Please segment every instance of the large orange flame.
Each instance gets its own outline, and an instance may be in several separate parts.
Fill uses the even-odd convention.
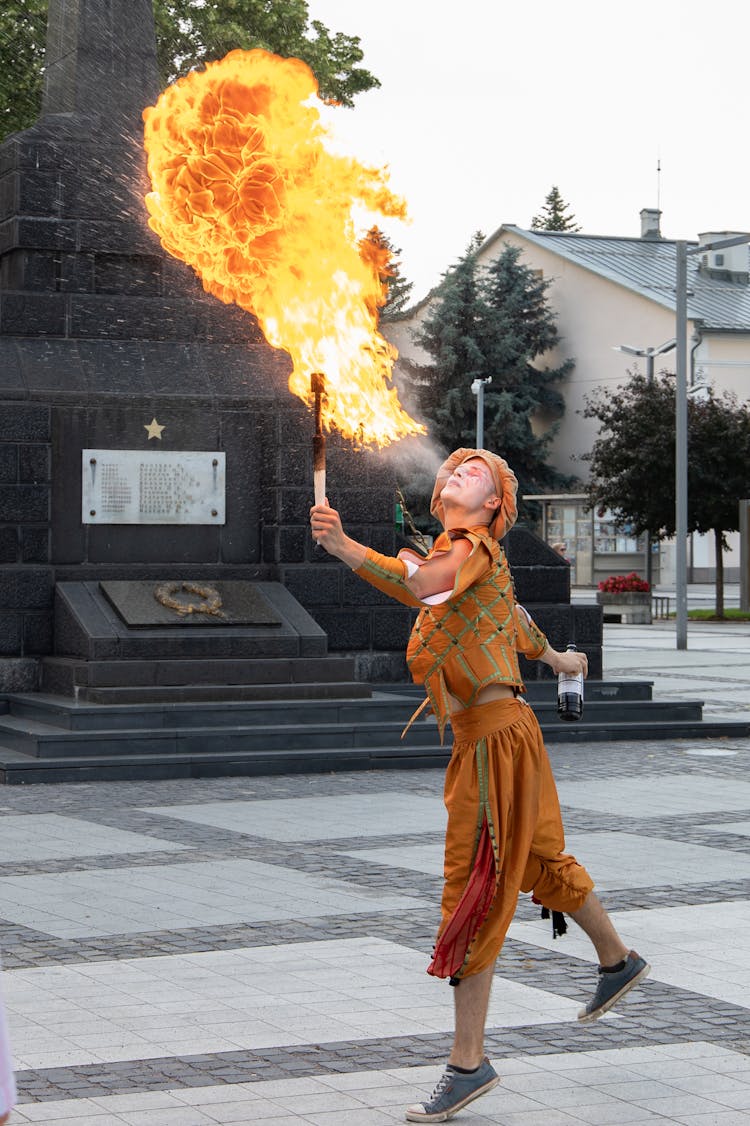
[[[151,225],[169,252],[188,263],[200,275],[205,289],[227,303],[235,302],[256,316],[270,344],[288,351],[294,364],[289,389],[309,403],[311,373],[325,372],[324,428],[337,427],[345,437],[380,445],[425,429],[405,412],[390,381],[396,352],[377,330],[378,308],[385,300],[379,274],[383,263],[357,239],[352,213],[354,205],[364,205],[370,213],[404,217],[406,205],[387,188],[387,171],[365,167],[352,158],[334,154],[313,96],[318,84],[305,63],[260,51],[236,51],[175,82],[143,114],[152,192],[146,198]]]

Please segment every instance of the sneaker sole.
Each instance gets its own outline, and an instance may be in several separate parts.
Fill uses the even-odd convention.
[[[420,1114],[406,1110],[406,1122],[443,1122],[448,1121],[457,1113],[474,1100],[488,1092],[500,1083],[500,1077],[496,1076],[480,1088],[470,1094],[458,1103],[448,1110],[432,1114]]]
[[[578,1013],[578,1022],[589,1022],[597,1019],[608,1011],[626,994],[649,975],[651,968],[650,964],[646,964],[642,970],[629,981],[615,994],[599,1007],[590,1013],[583,1009]]]

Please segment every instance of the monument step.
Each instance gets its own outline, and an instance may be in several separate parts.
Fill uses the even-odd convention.
[[[299,773],[324,773],[356,770],[407,769],[446,766],[450,751],[437,745],[427,747],[395,748],[391,746],[364,748],[333,748],[291,751],[282,753],[258,751],[239,754],[233,752],[204,755],[175,756],[131,754],[114,757],[92,756],[41,759],[15,752],[0,745],[0,784],[27,784],[70,781],[159,780],[180,778],[285,775]]]
[[[402,732],[410,713],[410,702],[396,705],[394,700],[306,702],[297,707],[280,705],[277,712],[272,705],[222,703],[220,707],[198,704],[174,708],[144,705],[136,707],[59,706],[47,701],[33,707],[27,699],[9,697],[11,711],[0,716],[0,745],[39,758],[152,754],[173,755],[263,751],[278,753],[340,747],[360,748],[388,745],[399,748]],[[562,723],[551,705],[535,709],[543,730],[552,741],[582,740],[581,731],[612,732],[621,729],[641,729],[650,738],[664,738],[663,730],[696,725],[704,735],[707,731],[701,720],[701,705],[696,702],[652,702],[645,707],[639,702],[622,702],[616,705],[593,703],[589,708],[585,723]],[[421,719],[410,727],[406,746],[439,743],[434,719]]]
[[[253,731],[263,728],[278,728],[281,732],[296,726],[312,731],[320,725],[333,724],[352,725],[391,722],[401,728],[408,722],[419,702],[411,695],[386,692],[362,698],[229,700],[219,697],[214,699],[165,702],[138,701],[131,703],[76,702],[63,698],[40,694],[10,694],[5,697],[9,711],[0,717],[0,743],[5,725],[16,731],[17,721],[41,724],[63,732],[93,732],[105,736],[108,732],[127,731],[227,727]],[[703,704],[699,701],[608,700],[587,701],[583,718],[587,724],[646,721],[657,723],[678,720],[700,722]],[[542,725],[568,725],[557,716],[556,696],[533,703],[534,711]],[[435,724],[424,712],[419,723]]]
[[[124,660],[89,662],[73,657],[47,657],[42,660],[42,691],[73,696],[76,688],[123,688],[177,686],[310,684],[314,682],[335,684],[354,681],[355,661],[352,657],[325,656],[269,660],[252,658],[201,660]]]
[[[383,744],[397,747],[404,724],[389,721],[373,722],[291,723],[276,725],[146,728],[111,730],[66,730],[24,718],[5,715],[0,720],[0,745],[39,758],[130,755],[137,754],[187,755],[198,754],[210,755],[232,751],[240,755],[253,751],[284,753],[288,751],[345,748],[364,748]],[[420,723],[412,727],[409,737],[413,745],[437,741],[434,724]]]
[[[620,681],[587,679],[584,686],[585,702],[616,700],[652,700],[653,681],[638,681],[634,680]],[[548,701],[554,699],[556,694],[556,685],[553,678],[545,678],[538,680],[525,680],[526,700],[534,706],[541,701]],[[400,695],[408,695],[420,700],[425,693],[421,685],[408,684],[383,684],[377,686],[378,691]]]
[[[247,727],[305,725],[393,721],[406,724],[415,709],[412,699],[377,698],[370,695],[358,699],[340,698],[308,700],[301,698],[290,700],[233,701],[215,700],[168,704],[162,703],[114,704],[78,703],[62,698],[37,694],[7,695],[8,711],[0,716],[0,725],[16,719],[67,732],[90,732],[105,734],[111,731],[136,731],[146,729],[233,727]]]
[[[322,773],[357,770],[382,770],[444,767],[449,760],[450,748],[440,746],[436,740],[418,745],[395,745],[390,742],[381,745],[277,750],[236,748],[210,753],[198,747],[184,754],[137,753],[36,757],[20,753],[0,743],[0,782],[5,784],[113,780],[151,780],[204,777],[281,775],[299,773]],[[747,738],[750,734],[750,722],[711,720],[698,723],[682,722],[651,724],[642,722],[602,725],[584,723],[561,725],[552,732],[542,729],[550,746],[570,744],[571,753],[575,752],[574,743],[619,741],[648,742],[659,740],[707,738]]]
[[[653,693],[653,681],[630,681],[586,680],[584,687],[584,708],[590,703],[620,701],[626,700],[651,701]],[[527,701],[534,706],[541,700],[556,699],[557,689],[556,683],[545,679],[536,681],[526,681]]]
[[[238,685],[208,684],[196,686],[170,686],[127,688],[116,687],[106,688],[81,688],[77,695],[77,701],[108,706],[122,704],[151,703],[177,703],[230,701],[288,701],[342,699],[369,699],[372,691],[370,686],[362,682],[336,683]]]
[[[271,661],[252,659],[117,661],[89,662],[67,657],[49,657],[42,660],[42,692],[100,703],[120,703],[138,701],[180,699],[177,693],[159,695],[159,691],[185,687],[191,699],[259,699],[266,698],[292,698],[294,686],[300,686],[300,695],[310,699],[312,684],[320,687],[319,696],[333,695],[337,686],[342,688],[341,695],[368,695],[372,686],[354,680],[355,662],[352,657],[326,656]],[[653,681],[627,681],[587,680],[585,686],[586,701],[651,700]],[[554,698],[554,681],[546,679],[526,682],[526,699],[533,704]],[[374,685],[379,692],[412,697],[418,702],[424,697],[424,687],[408,683]],[[290,685],[293,690],[286,694],[276,690],[279,685]],[[257,688],[257,694],[233,691],[245,687]],[[363,684],[365,690],[358,693],[351,687],[355,683]],[[325,685],[331,685],[334,691],[326,692]],[[150,692],[138,693],[140,687]]]

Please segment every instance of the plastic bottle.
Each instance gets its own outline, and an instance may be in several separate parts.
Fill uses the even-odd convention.
[[[581,719],[583,712],[583,672],[573,675],[560,672],[558,679],[558,715],[560,719],[567,721],[575,721]],[[567,645],[567,651],[577,651],[576,645],[571,643]]]

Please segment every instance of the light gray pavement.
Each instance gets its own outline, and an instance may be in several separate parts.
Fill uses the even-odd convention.
[[[707,718],[720,717],[737,718],[750,716],[750,622],[699,622],[690,620],[688,624],[688,646],[685,651],[676,649],[676,628],[673,620],[656,620],[649,626],[633,626],[610,624],[604,625],[604,674],[607,679],[653,680],[655,699],[698,699],[704,701],[704,714]],[[712,608],[714,604],[714,589],[707,585],[695,585],[688,588],[688,608]],[[725,606],[739,606],[739,587],[731,583],[725,590]],[[595,602],[595,592],[578,588],[572,594],[575,603]],[[657,588],[657,593],[670,594],[674,608],[674,590]]]
[[[8,1008],[22,1102],[11,1121],[49,1126],[297,1126],[378,1126],[403,1121],[403,1106],[433,1087],[450,1041],[452,990],[424,974],[433,938],[441,880],[441,770],[268,778],[0,787],[0,945],[5,963],[2,986]],[[557,942],[525,895],[497,968],[489,1021],[488,1051],[502,1077],[501,1086],[456,1117],[467,1126],[608,1126],[678,1123],[688,1126],[745,1126],[750,1120],[750,739],[550,746],[572,851],[589,867],[623,937],[651,961],[652,977],[611,1015],[593,1025],[578,1025],[575,1012],[596,984],[593,951],[574,927]],[[607,626],[606,675],[654,679],[656,693],[698,696],[730,710],[747,702],[750,629],[691,627],[688,653],[675,653],[673,628]]]

